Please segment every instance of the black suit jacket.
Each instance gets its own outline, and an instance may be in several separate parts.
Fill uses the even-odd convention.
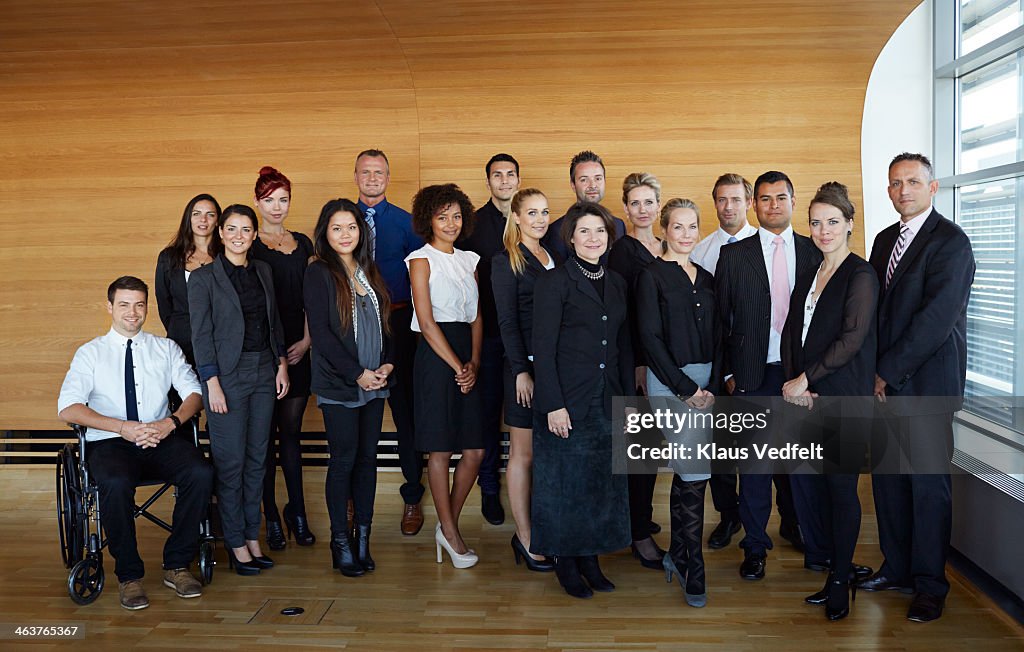
[[[502,251],[494,255],[491,264],[491,281],[499,328],[505,352],[505,356],[509,363],[513,376],[524,372],[533,373],[533,367],[528,358],[532,349],[532,341],[534,308],[533,303],[535,286],[538,277],[545,272],[543,265],[524,245],[520,244],[519,249],[526,261],[526,266],[521,274],[516,274],[512,269],[508,252]],[[555,253],[548,251],[556,265],[560,262]]]
[[[545,272],[537,279],[534,296],[533,348],[535,373],[534,409],[544,414],[563,408],[567,409],[573,423],[582,423],[587,413],[595,387],[603,374],[606,384],[605,397],[633,395],[634,373],[626,301],[626,281],[611,269],[605,271],[604,296],[599,296],[592,282],[585,278],[575,262],[569,261],[560,267]],[[605,407],[607,416],[612,413],[609,399]]]
[[[365,370],[359,360],[358,347],[351,321],[346,329],[342,329],[336,294],[336,285],[326,265],[320,261],[313,261],[305,270],[303,288],[304,305],[312,343],[312,357],[311,388],[318,395],[332,400],[348,402],[359,399],[359,389],[356,380]],[[382,329],[382,339],[381,364],[394,364],[391,337]],[[393,372],[388,378],[388,388],[394,385],[396,376]],[[387,325],[387,317],[381,315],[382,326]]]
[[[169,338],[180,346],[188,362],[194,366],[195,362],[191,338],[191,331],[187,284],[183,267],[175,267],[172,263],[172,252],[165,248],[158,256],[155,273],[155,292],[159,315]]]
[[[504,250],[503,237],[506,218],[492,201],[488,202],[475,212],[472,233],[460,241],[459,248],[477,253],[481,257],[477,267],[478,284],[480,295],[480,312],[482,319],[484,337],[499,337],[500,334],[494,294],[492,290],[491,275],[491,261],[494,256]]]
[[[804,305],[817,271],[812,270],[798,278],[792,294],[788,316],[782,336],[781,353],[787,381],[806,373],[810,391],[825,396],[873,396],[877,344],[876,313],[878,282],[871,264],[851,253],[835,272],[818,298],[805,342],[801,343],[804,321]]]
[[[870,258],[881,287],[878,311],[878,351],[877,374],[887,382],[886,393],[893,396],[952,397],[953,401],[946,400],[930,401],[931,406],[917,403],[927,414],[943,403],[951,413],[961,407],[966,375],[966,331],[967,307],[975,270],[975,261],[970,242],[963,230],[933,209],[903,255],[887,288],[885,277],[890,256],[900,232],[900,221],[876,235]]]
[[[751,392],[762,385],[767,357],[772,313],[769,279],[759,235],[755,235],[722,247],[715,276],[716,298],[724,336],[723,376],[732,374],[738,390]],[[796,269],[795,278],[799,278],[809,270],[817,269],[822,259],[821,253],[807,237],[794,233]]]
[[[188,284],[188,292],[192,331],[192,342],[199,376],[204,381],[211,377],[229,374],[235,369],[242,352],[244,337],[244,318],[238,294],[228,275],[224,256],[220,255],[211,263],[192,272]],[[275,359],[286,357],[287,353],[283,338],[283,330],[276,303],[272,271],[269,265],[260,260],[250,259],[248,264],[253,266],[263,287],[266,300],[270,346]]]

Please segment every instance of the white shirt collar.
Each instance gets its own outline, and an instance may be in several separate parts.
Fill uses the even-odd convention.
[[[107,340],[112,343],[124,347],[129,339],[116,331],[112,326],[106,335]],[[139,333],[131,338],[134,344],[143,344],[148,334],[144,331],[140,331]]]
[[[744,239],[757,230],[748,223],[750,222],[745,222],[743,226],[735,235],[730,234],[720,226],[717,231],[719,238],[722,242],[728,242],[730,237],[734,237],[738,240]]]
[[[900,222],[906,225],[910,230],[913,235],[915,235],[919,232],[927,218],[931,214],[933,207],[929,205],[929,208],[905,222]]]
[[[757,229],[763,248],[771,247],[777,234],[775,234],[761,227]],[[781,236],[787,246],[793,245],[793,230],[790,224],[783,232],[778,235]]]

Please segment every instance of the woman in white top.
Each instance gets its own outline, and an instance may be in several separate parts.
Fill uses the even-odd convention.
[[[480,399],[474,388],[478,373],[482,338],[482,326],[478,314],[479,294],[475,269],[480,257],[476,253],[454,249],[455,240],[471,229],[474,210],[470,199],[454,184],[427,186],[415,195],[412,209],[413,229],[428,243],[407,257],[413,300],[412,330],[422,332],[415,358],[415,450],[428,452],[428,479],[439,522],[435,530],[438,564],[442,561],[442,548],[447,550],[456,568],[467,568],[476,564],[478,557],[464,542],[458,527],[459,516],[477,476],[484,452],[483,434],[480,428]],[[462,454],[449,487],[449,467],[452,454],[458,450]]]

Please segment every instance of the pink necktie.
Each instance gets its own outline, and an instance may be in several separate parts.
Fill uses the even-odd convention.
[[[774,249],[772,261],[771,294],[772,310],[773,317],[772,324],[773,329],[780,334],[783,330],[788,313],[790,294],[789,281],[786,254],[784,248],[784,241],[782,237],[776,236],[773,241]]]

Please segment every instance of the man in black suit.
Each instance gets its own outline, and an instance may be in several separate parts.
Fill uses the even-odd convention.
[[[459,247],[481,255],[477,267],[481,314],[483,321],[484,337],[481,350],[481,362],[476,385],[482,401],[482,429],[485,439],[485,453],[479,471],[478,481],[481,491],[481,510],[485,520],[494,525],[503,524],[505,516],[500,500],[501,418],[503,403],[503,363],[504,349],[498,326],[494,295],[491,280],[491,261],[495,254],[504,250],[503,233],[510,212],[511,200],[520,187],[519,164],[515,158],[504,152],[491,157],[485,167],[487,183],[491,198],[486,204],[475,212],[473,229],[470,235],[461,241]]]
[[[598,204],[604,199],[606,188],[605,169],[602,158],[591,150],[584,150],[575,155],[570,163],[570,184],[579,202],[590,201]],[[560,260],[568,260],[570,253],[568,246],[562,239],[561,231],[565,214],[552,223],[542,241],[542,245],[549,251],[556,253]],[[626,227],[623,220],[613,216],[616,240],[626,235]],[[607,261],[607,252],[601,261]]]
[[[756,235],[722,247],[716,273],[716,297],[725,335],[724,352],[724,367],[727,391],[734,396],[781,396],[781,388],[785,381],[780,352],[781,334],[789,307],[790,295],[797,277],[821,264],[822,255],[808,238],[794,233],[790,223],[795,202],[793,184],[783,172],[770,171],[761,175],[754,184],[754,206],[760,227]],[[746,579],[756,580],[765,577],[766,551],[772,549],[772,542],[766,531],[772,501],[772,474],[749,474],[740,475],[740,517],[746,534],[740,543],[746,555],[739,572]]]
[[[885,467],[872,477],[881,551],[886,559],[877,573],[860,584],[865,591],[894,590],[917,593],[908,611],[908,620],[926,622],[940,618],[949,584],[945,576],[945,564],[951,531],[951,485],[948,466],[953,450],[952,412],[961,408],[966,376],[966,312],[976,264],[969,240],[963,230],[937,212],[930,204],[938,188],[930,161],[924,155],[904,153],[893,158],[888,171],[888,194],[901,220],[877,234],[869,259],[878,274],[881,290],[878,308],[878,358],[875,391],[883,417],[878,425],[886,430],[886,443],[897,444],[900,452],[915,463],[914,473],[896,473]],[[882,447],[875,445],[873,462],[877,463]]]

